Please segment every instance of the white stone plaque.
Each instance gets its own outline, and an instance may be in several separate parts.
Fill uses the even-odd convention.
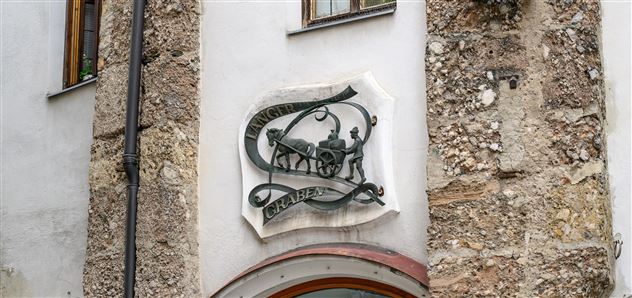
[[[307,85],[280,89],[268,93],[260,98],[249,108],[239,134],[239,145],[243,182],[242,215],[253,227],[262,239],[288,231],[311,228],[336,228],[363,224],[399,210],[393,178],[392,157],[392,128],[394,101],[377,83],[371,74],[367,73],[336,83]]]

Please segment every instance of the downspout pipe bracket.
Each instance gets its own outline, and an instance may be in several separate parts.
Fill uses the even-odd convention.
[[[127,154],[123,154],[123,162],[124,168],[128,181],[128,186],[139,186],[139,175],[138,158],[136,154],[129,154],[125,153]]]

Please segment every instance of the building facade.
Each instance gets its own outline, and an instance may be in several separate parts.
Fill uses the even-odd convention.
[[[630,3],[583,1],[296,1],[282,2],[182,1],[148,1],[145,10],[139,129],[140,192],[138,196],[136,296],[183,297],[312,297],[349,297],[354,294],[401,297],[534,296],[623,297],[632,294],[632,252],[627,244],[616,259],[615,233],[627,238],[630,226]],[[122,294],[126,222],[127,184],[122,162],[132,10],[132,1],[75,1],[67,2],[2,2],[2,296],[118,296]],[[98,58],[91,55],[90,32],[98,32]],[[98,22],[90,21],[92,8]]]

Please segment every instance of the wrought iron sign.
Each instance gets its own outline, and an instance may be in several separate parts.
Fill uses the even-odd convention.
[[[295,102],[273,105],[260,110],[249,120],[243,136],[244,145],[248,158],[258,168],[268,173],[268,181],[253,187],[248,196],[248,201],[254,208],[261,208],[264,226],[278,215],[293,206],[303,203],[320,210],[333,210],[346,206],[349,202],[354,201],[364,204],[376,203],[383,206],[384,202],[379,198],[384,192],[375,183],[367,182],[362,164],[364,157],[363,147],[370,140],[372,128],[377,122],[362,105],[348,101],[358,93],[349,86],[345,90],[334,96],[316,101]],[[362,117],[364,124],[362,138],[358,127],[354,127],[348,132],[353,143],[347,147],[345,139],[340,137],[341,133],[341,118],[329,109],[334,105],[346,105],[355,109]],[[332,128],[322,134],[323,140],[316,145],[304,139],[289,137],[290,133],[300,121],[332,121]],[[287,175],[319,178],[349,187],[350,191],[342,191],[331,186],[313,186],[296,189],[273,181],[274,175]],[[276,119],[293,113],[299,113],[285,128],[264,128],[267,124]],[[264,131],[266,144],[274,148],[268,162],[259,152],[258,141]],[[272,200],[273,191],[283,192],[281,196]],[[343,177],[339,176],[346,166],[348,174]],[[294,165],[290,162],[292,157],[298,158]]]

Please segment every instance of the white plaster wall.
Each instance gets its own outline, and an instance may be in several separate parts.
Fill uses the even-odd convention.
[[[89,195],[88,176],[95,88],[93,84],[48,100],[45,95],[62,89],[65,13],[65,1],[1,1],[0,5],[1,77],[1,141],[0,256],[1,297],[36,296],[73,297],[82,296],[82,274],[85,254]]]
[[[622,234],[624,243],[622,255],[616,262],[616,285],[612,297],[632,296],[632,201],[630,185],[632,181],[631,136],[632,127],[631,120],[631,61],[631,30],[632,6],[630,0],[618,1],[602,1],[602,43],[604,68],[606,88],[608,164],[613,211],[613,232]]]
[[[392,249],[425,263],[426,259],[425,243],[428,220],[425,190],[425,160],[427,145],[427,131],[425,125],[425,87],[424,70],[425,10],[423,1],[400,1],[395,14],[289,36],[285,33],[292,23],[291,15],[300,18],[300,5],[282,1],[203,1],[202,57],[202,89],[199,170],[199,220],[201,273],[204,295],[212,294],[236,275],[266,258],[300,246],[328,242],[356,242],[373,244]],[[365,71],[371,71],[380,85],[396,99],[393,143],[395,179],[401,213],[392,218],[350,228],[319,230],[303,230],[276,236],[264,243],[241,216],[241,177],[237,138],[240,125],[248,108],[260,95],[278,88],[314,83],[327,83],[357,75]]]

